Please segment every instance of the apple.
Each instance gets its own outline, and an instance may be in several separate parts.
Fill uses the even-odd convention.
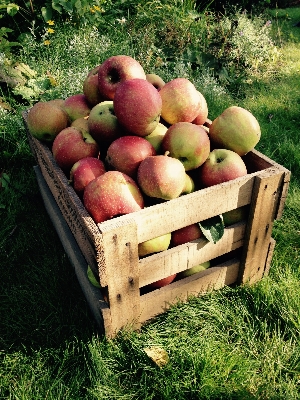
[[[229,226],[233,224],[237,223],[247,218],[248,217],[249,207],[248,205],[240,207],[239,207],[233,210],[228,211],[222,214],[223,218],[223,221],[225,226]]]
[[[200,99],[200,106],[196,118],[191,122],[197,125],[203,125],[207,119],[208,117],[208,108],[206,100],[202,93],[198,91],[198,92]]]
[[[89,182],[99,176],[103,175],[106,171],[104,164],[101,160],[95,157],[86,157],[77,161],[73,166],[70,171],[70,182],[73,186],[75,191],[79,194],[82,194],[85,188]]]
[[[183,164],[178,159],[165,155],[147,156],[140,164],[137,173],[137,182],[143,193],[150,197],[167,200],[173,199],[179,197],[182,193],[186,184],[186,173]]]
[[[135,179],[137,174],[137,170],[142,160],[149,156],[153,156],[156,155],[156,151],[149,141],[148,141],[142,137],[137,136],[127,135],[128,136],[123,136],[113,141],[108,148],[106,153],[105,162],[107,166],[107,169],[111,169],[120,171],[130,176]]]
[[[135,78],[143,79],[146,80],[146,75],[143,68],[139,62],[133,58],[129,56],[125,55],[116,55],[108,58],[99,66],[98,73],[98,87],[101,95],[106,98],[111,100],[114,98],[115,92],[119,84],[124,81]]]
[[[185,178],[185,184],[183,189],[181,195],[186,194],[187,194],[191,193],[195,191],[195,183],[192,177],[186,173]]]
[[[173,282],[177,275],[178,274],[172,274],[172,275],[149,284],[148,286],[151,288],[156,289],[166,286],[169,284]]]
[[[70,126],[78,129],[82,131],[84,131],[89,132],[88,121],[88,117],[82,117],[75,119],[71,124]]]
[[[99,103],[92,108],[88,120],[88,125],[89,131],[91,135],[97,142],[101,146],[103,143],[103,146],[108,147],[113,141],[121,136],[124,130],[120,125],[114,112],[114,106],[112,100],[108,100]]]
[[[135,181],[127,175],[119,171],[107,171],[107,172],[91,181],[85,188],[83,195],[83,204],[96,223],[100,223],[106,220],[122,215],[141,210],[144,206],[144,200],[141,192]]]
[[[64,172],[69,174],[70,170],[76,162],[82,158],[89,157],[98,157],[99,153],[99,146],[89,133],[85,132],[73,127],[68,127],[59,132],[59,133],[54,140],[52,146],[52,152],[55,160]]]
[[[178,273],[178,278],[181,279],[195,274],[201,271],[203,271],[209,268],[210,266],[210,261],[205,261],[207,262],[202,263]]]
[[[234,151],[241,156],[243,156],[254,148],[259,141],[261,136],[261,131],[259,123],[252,113],[242,107],[232,106],[226,109],[217,117],[213,120],[209,130],[209,135],[215,147],[224,148]]]
[[[85,96],[87,100],[92,107],[101,102],[105,100],[104,96],[100,94],[98,82],[98,72],[100,65],[96,66],[96,67],[89,71],[86,77],[83,82],[83,93]]]
[[[37,139],[45,142],[52,143],[55,138],[60,131],[68,127],[69,122],[67,114],[61,108],[51,101],[47,102],[39,102],[34,104],[30,109],[27,116],[27,126],[29,131],[31,135]]]
[[[198,224],[194,223],[195,224],[192,224],[176,230],[171,233],[171,247],[174,247],[194,240],[198,239],[203,236],[202,232]]]
[[[170,244],[171,238],[171,233],[167,233],[167,234],[162,235],[155,238],[151,239],[148,240],[138,244],[138,251],[139,257],[142,257],[151,254],[167,250]]]
[[[113,102],[114,106],[114,111],[117,118],[121,125],[125,127],[130,133],[143,137],[149,135],[156,127],[159,123],[162,105],[162,101],[158,91],[154,86],[145,79],[134,78],[129,80],[124,81],[119,84],[116,90]]]
[[[209,156],[199,169],[199,179],[202,187],[208,187],[237,178],[243,176],[247,174],[246,166],[242,158],[235,152],[231,150],[225,149],[214,149],[209,155]]]
[[[91,106],[88,102],[88,101],[86,97],[83,93],[79,93],[79,94],[72,95],[66,98],[63,105],[62,106],[63,110],[67,113],[71,122],[78,118],[84,117],[88,116],[91,110]]]
[[[65,100],[60,98],[56,98],[58,99],[52,99],[47,101],[48,104],[57,105],[55,106],[62,107],[63,105]]]
[[[149,73],[151,74],[146,74],[146,80],[152,84],[157,90],[160,90],[165,84],[164,80],[158,75],[154,73]]]
[[[152,144],[155,149],[157,153],[162,152],[162,148],[161,147],[163,138],[168,129],[167,127],[160,122],[159,122],[155,129],[148,135],[144,137],[147,140]]]
[[[169,127],[162,141],[162,151],[169,151],[169,155],[181,161],[186,171],[195,169],[202,165],[208,157],[210,152],[210,140],[208,134],[201,126],[188,122],[177,122]]]
[[[192,122],[198,115],[200,107],[200,99],[199,92],[191,81],[186,78],[176,78],[166,83],[160,90],[159,93],[162,99],[162,108],[161,115],[164,120],[171,125],[180,122]]]

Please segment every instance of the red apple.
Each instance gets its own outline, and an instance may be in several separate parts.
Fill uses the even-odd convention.
[[[162,99],[162,109],[161,116],[167,123],[172,124],[179,122],[192,122],[198,115],[200,107],[200,99],[199,92],[191,81],[185,78],[175,78],[164,85],[159,92]]]
[[[101,146],[108,147],[114,140],[118,138],[125,132],[120,125],[114,112],[114,107],[112,99],[111,100],[101,102],[93,107],[90,113],[88,120],[88,125],[89,131],[91,135],[97,142]]]
[[[152,84],[157,90],[160,90],[165,84],[164,80],[158,75],[153,73],[149,74],[146,74],[146,80]]]
[[[198,224],[194,222],[194,224],[189,225],[174,231],[171,234],[171,247],[174,247],[194,240],[198,239],[202,236],[203,236],[202,232]]]
[[[92,107],[101,102],[105,100],[104,96],[100,94],[98,82],[98,72],[100,65],[97,66],[89,71],[83,83],[83,93]]]
[[[182,193],[186,184],[186,173],[183,165],[179,160],[172,157],[168,157],[167,155],[148,156],[140,163],[137,174],[137,180],[140,188],[147,196],[167,200],[173,199],[179,197]]]
[[[27,118],[27,126],[29,131],[32,136],[39,140],[50,143],[53,141],[59,132],[67,127],[69,122],[67,114],[62,109],[62,108],[55,103],[51,101],[49,102],[41,102],[35,103],[28,113]]]
[[[93,157],[86,157],[77,161],[73,166],[70,171],[70,182],[73,185],[74,189],[78,194],[82,194],[84,190],[88,183],[97,177],[102,175],[106,172],[105,167],[103,162],[97,158]]]
[[[108,148],[106,155],[105,162],[108,169],[117,170],[126,174],[130,176],[135,179],[136,178],[137,170],[142,160],[149,156],[153,156],[157,154],[153,146],[147,140],[142,137],[129,135],[127,136],[123,136],[113,141]]]
[[[231,106],[223,111],[217,118],[213,120],[209,130],[209,135],[214,145],[214,148],[225,148],[237,152],[241,157],[254,148],[259,141],[261,136],[261,131],[260,126],[256,118],[247,110],[241,107],[235,106]]]
[[[89,157],[98,157],[99,151],[98,145],[94,139],[87,132],[77,129],[73,127],[67,127],[60,132],[53,141],[52,150],[54,158],[59,166],[61,167],[64,172],[69,174],[70,170],[75,163],[82,158]]]
[[[88,116],[91,110],[91,106],[88,102],[86,96],[82,93],[79,94],[76,94],[69,97],[65,99],[64,103],[62,106],[63,110],[67,113],[71,122],[77,119],[77,118],[86,117]]]
[[[169,155],[181,161],[187,171],[195,169],[202,165],[208,157],[210,152],[210,142],[208,134],[202,127],[189,122],[178,122],[169,127],[162,141],[162,151],[169,151]]]
[[[192,122],[197,125],[203,125],[207,119],[208,117],[208,108],[206,100],[202,93],[198,91],[200,99],[200,105],[197,116],[196,117]]]
[[[99,67],[98,72],[98,84],[99,90],[101,95],[106,98],[112,100],[114,97],[116,89],[120,83],[126,80],[137,78],[146,80],[146,76],[143,68],[139,62],[133,58],[129,56],[125,55],[116,55],[110,57],[103,62]]]
[[[100,223],[111,218],[141,210],[144,206],[144,200],[139,188],[134,180],[129,176],[118,171],[109,171],[90,182],[85,188],[83,196],[83,203],[89,213],[96,223]]]
[[[226,149],[214,149],[210,154],[207,160],[202,165],[199,169],[199,177],[200,183],[202,187],[208,187],[224,182],[243,176],[247,174],[246,166],[242,158],[238,154],[233,151]]]
[[[161,113],[162,101],[159,93],[151,83],[144,79],[131,79],[121,82],[118,86],[116,90],[113,102],[114,104],[114,111],[117,118],[121,125],[125,127],[130,133],[143,137],[149,135],[155,129],[159,122]]]
[[[150,284],[149,283],[149,287],[154,288],[152,289],[157,289],[168,285],[169,284],[173,282],[177,275],[178,274],[174,274],[170,276],[157,281]]]

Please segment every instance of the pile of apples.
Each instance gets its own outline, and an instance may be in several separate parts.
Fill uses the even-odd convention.
[[[82,92],[66,98],[37,103],[28,111],[27,126],[32,136],[42,141],[51,148],[55,161],[64,172],[93,219],[97,223],[142,209],[146,206],[176,198],[182,195],[245,175],[247,171],[242,156],[254,148],[260,139],[261,133],[259,123],[249,111],[237,106],[227,107],[207,128],[208,108],[206,99],[190,80],[178,77],[165,83],[157,74],[146,74],[140,63],[132,57],[125,55],[117,55],[108,58],[89,72],[83,82]],[[140,257],[201,237],[199,226],[195,225],[140,244],[139,253]]]

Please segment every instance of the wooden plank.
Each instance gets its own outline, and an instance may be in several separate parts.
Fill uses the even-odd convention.
[[[256,282],[261,279],[264,273],[274,219],[277,209],[280,194],[278,190],[284,174],[284,172],[273,174],[266,170],[257,176],[253,190],[253,197],[250,208],[248,222],[245,234],[245,238],[243,252],[241,258],[241,264],[238,281],[243,284],[247,283],[251,284]]]
[[[75,271],[77,278],[90,309],[101,333],[104,333],[106,324],[105,319],[106,315],[110,313],[107,302],[104,299],[101,290],[92,285],[87,276],[87,270],[88,264],[77,243],[68,225],[63,217],[59,208],[38,166],[33,168],[36,174],[38,184],[45,206],[47,212],[60,239],[64,249]]]
[[[146,286],[148,284],[185,270],[204,262],[209,261],[221,255],[225,254],[242,246],[246,223],[244,221],[231,227],[225,228],[224,235],[221,240],[215,244],[210,242],[204,238],[199,239],[156,254],[140,259],[139,264],[140,287]]]
[[[268,249],[267,257],[265,265],[264,274],[264,276],[267,276],[269,273],[271,265],[271,263],[276,242],[272,237],[270,240],[270,241]]]
[[[32,143],[35,150],[35,154],[40,168],[44,178],[55,199],[79,246],[86,258],[94,273],[98,275],[98,265],[97,261],[99,252],[102,246],[101,239],[98,228],[88,213],[71,185],[69,185],[67,177],[63,172],[56,164],[49,148],[29,134],[28,140]]]
[[[105,266],[105,271],[108,288],[108,297],[110,312],[110,320],[108,323],[108,334],[112,335],[123,327],[129,324],[135,329],[139,329],[139,324],[138,320],[140,303],[139,280],[138,255],[138,247],[136,229],[136,225],[134,221],[118,221],[115,225],[114,229],[102,229],[104,251],[102,253],[103,258],[102,262]]]
[[[232,210],[245,205],[250,204],[252,196],[252,190],[256,173],[249,175],[208,188],[197,191],[163,203],[157,204],[131,214],[118,217],[113,220],[106,221],[98,225],[100,230],[102,226],[108,229],[111,224],[113,226],[116,220],[134,219],[137,225],[138,244],[142,242],[167,233],[191,224],[202,221],[213,216],[218,215],[226,211]]]
[[[192,296],[206,293],[210,291],[220,289],[226,285],[234,284],[238,276],[239,262],[238,258],[227,262],[219,266],[212,267],[207,270],[200,272],[164,287],[153,291],[142,296],[141,297],[140,322],[142,323],[165,311],[173,304],[179,301],[187,301]]]

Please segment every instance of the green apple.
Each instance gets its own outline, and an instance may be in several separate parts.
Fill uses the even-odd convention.
[[[222,214],[223,216],[223,221],[225,226],[229,226],[241,221],[247,218],[249,209],[249,206],[247,205],[226,212]]]
[[[138,253],[140,257],[148,255],[154,253],[160,252],[168,249],[171,239],[171,233],[168,233],[157,237],[138,244]]]
[[[200,264],[186,270],[179,273],[178,274],[178,278],[183,278],[187,277],[204,270],[208,269],[210,266],[210,261],[206,261],[206,262]]]
[[[210,153],[210,140],[208,134],[201,126],[188,122],[177,122],[169,127],[162,141],[162,147],[163,151],[170,151],[169,155],[181,161],[186,171],[190,171],[199,167],[206,161]]]
[[[161,147],[162,141],[168,129],[167,127],[160,122],[159,122],[155,129],[148,135],[144,138],[149,141],[155,149],[157,153],[161,152],[162,151]]]
[[[214,148],[223,148],[235,151],[237,153],[241,156],[243,156],[254,148],[259,141],[261,136],[261,131],[259,123],[252,113],[242,107],[232,106],[223,111],[217,118],[213,120],[209,130],[209,135],[214,145]]]

